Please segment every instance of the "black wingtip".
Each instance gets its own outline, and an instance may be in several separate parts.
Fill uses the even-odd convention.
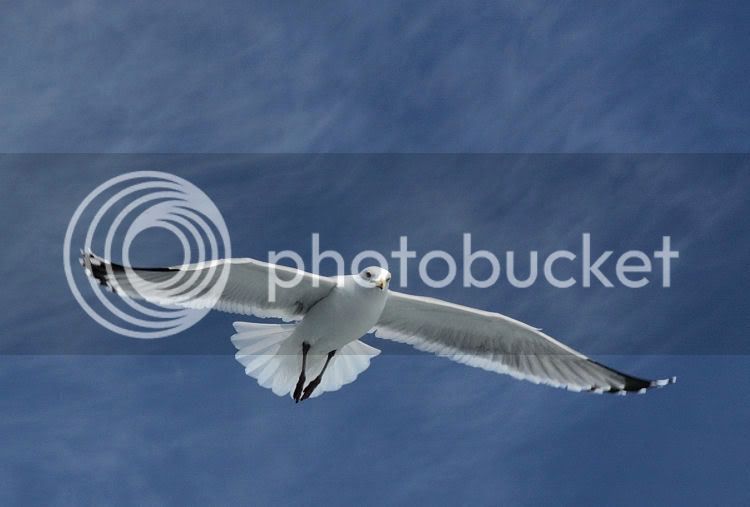
[[[115,289],[110,282],[109,277],[112,274],[123,267],[110,263],[92,252],[87,250],[81,250],[80,262],[86,273],[90,277],[94,279],[101,285],[111,290]]]
[[[664,387],[676,383],[678,377],[674,376],[669,378],[656,380],[647,380],[629,375],[589,359],[590,361],[623,377],[625,380],[623,388],[613,387],[607,389],[595,388],[591,388],[590,391],[599,393],[603,392],[620,395],[625,395],[631,393],[635,393],[642,394],[651,389]]]
[[[87,249],[81,251],[80,262],[85,271],[88,276],[93,278],[101,285],[107,289],[118,294],[122,295],[121,290],[117,280],[116,275],[120,275],[127,272],[125,266],[109,261]],[[174,272],[179,270],[175,268],[130,267],[129,269],[140,271],[161,272]]]

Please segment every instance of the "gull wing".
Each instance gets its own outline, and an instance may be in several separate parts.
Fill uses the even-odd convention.
[[[663,386],[674,382],[676,378],[652,381],[631,376],[605,366],[590,359],[531,326],[497,313],[488,312],[432,298],[414,296],[390,291],[386,305],[375,330],[376,337],[409,344],[420,350],[434,353],[468,365],[512,376],[516,378],[577,391],[609,392],[613,393],[644,392],[650,388]]]
[[[88,275],[106,287],[121,295],[162,305],[199,309],[211,308],[221,311],[265,318],[280,318],[288,321],[301,319],[314,304],[326,297],[336,285],[335,279],[316,275],[288,267],[270,264],[249,258],[225,259],[196,264],[159,268],[132,268],[113,263],[91,253],[82,253],[81,262]],[[274,280],[291,281],[298,276],[298,282],[289,288],[274,284]]]

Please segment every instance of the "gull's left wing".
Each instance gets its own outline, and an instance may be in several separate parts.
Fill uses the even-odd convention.
[[[96,279],[99,283],[121,295],[162,305],[199,309],[210,308],[221,311],[265,318],[280,318],[288,321],[301,319],[314,304],[327,296],[336,285],[335,279],[309,273],[285,266],[275,265],[248,258],[224,259],[197,264],[158,268],[132,268],[113,263],[86,251],[81,258],[81,262],[88,275]],[[287,283],[297,278],[297,284]],[[282,285],[276,284],[275,280],[281,281]]]
[[[409,344],[420,350],[434,353],[462,363],[522,379],[577,391],[609,392],[613,393],[642,392],[653,387],[659,387],[675,382],[675,378],[652,381],[631,376],[597,363],[532,327],[503,315],[467,307],[432,298],[415,296],[389,291],[388,300],[374,332],[377,337]]]

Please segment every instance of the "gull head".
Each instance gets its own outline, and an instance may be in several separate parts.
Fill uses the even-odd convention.
[[[360,284],[365,287],[371,287],[383,290],[387,289],[391,278],[391,273],[383,268],[376,266],[372,267],[368,267],[359,273]]]

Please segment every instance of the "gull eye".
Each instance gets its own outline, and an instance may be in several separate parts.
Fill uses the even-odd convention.
[[[366,271],[365,274],[366,278],[371,278],[372,274],[368,271]]]

